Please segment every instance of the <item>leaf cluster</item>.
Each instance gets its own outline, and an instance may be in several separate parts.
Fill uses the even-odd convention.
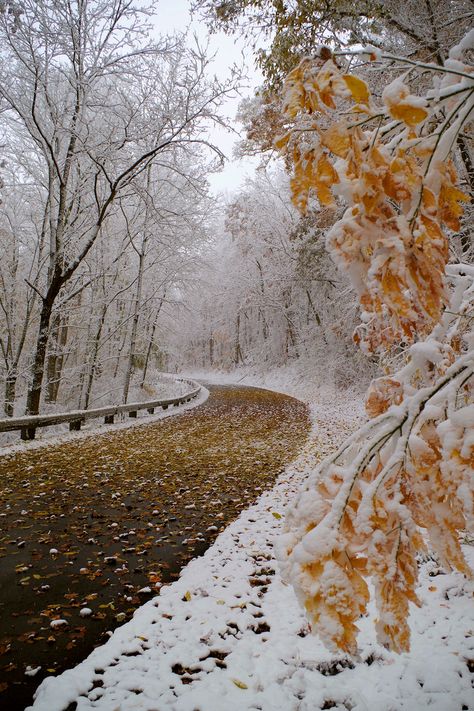
[[[414,342],[407,354],[407,363],[396,374],[373,381],[367,397],[368,422],[316,471],[290,513],[280,556],[285,576],[291,581],[315,628],[329,648],[357,653],[357,619],[366,612],[370,595],[366,577],[372,576],[379,616],[376,626],[378,641],[396,652],[409,650],[410,632],[407,621],[409,602],[420,605],[416,592],[418,551],[425,549],[427,539],[446,570],[453,568],[472,578],[459,543],[458,532],[473,524],[474,410],[473,268],[468,265],[449,265],[449,234],[460,229],[464,203],[470,198],[458,188],[458,177],[450,155],[474,108],[473,68],[462,60],[473,33],[453,50],[444,67],[407,60],[409,65],[441,77],[424,96],[413,94],[407,81],[410,71],[385,87],[379,102],[359,75],[343,72],[332,59],[304,60],[286,77],[283,95],[289,128],[275,143],[293,164],[293,203],[304,213],[315,198],[325,208],[345,202],[349,207],[327,234],[327,247],[358,293],[363,313],[355,337],[368,353]],[[396,59],[369,51],[367,60],[382,63]]]

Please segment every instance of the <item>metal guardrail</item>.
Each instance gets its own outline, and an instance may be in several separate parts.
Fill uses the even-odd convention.
[[[65,413],[57,413],[0,419],[0,432],[20,430],[22,440],[34,440],[36,428],[68,422],[70,431],[79,431],[86,420],[104,417],[104,424],[113,424],[116,415],[126,413],[132,418],[136,418],[138,411],[146,409],[149,414],[153,414],[155,409],[161,407],[164,411],[170,406],[178,406],[195,398],[201,390],[201,386],[194,381],[185,379],[177,379],[178,382],[188,383],[194,386],[194,389],[182,395],[172,398],[142,402],[138,402],[92,409],[72,411]]]

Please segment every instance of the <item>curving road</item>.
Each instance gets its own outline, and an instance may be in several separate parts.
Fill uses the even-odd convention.
[[[173,580],[186,562],[205,551],[219,532],[260,494],[296,455],[306,439],[310,425],[306,406],[293,398],[262,389],[231,386],[209,386],[210,397],[203,405],[173,417],[145,425],[0,457],[0,707],[14,711],[25,708],[43,677],[73,666],[106,638],[106,632],[130,617],[138,606],[159,589],[160,584]],[[24,675],[27,667],[42,667],[34,676]]]

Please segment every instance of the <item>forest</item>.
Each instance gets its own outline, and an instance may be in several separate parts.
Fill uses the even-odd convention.
[[[0,434],[8,476],[18,434],[6,431],[13,418],[77,411],[182,395],[188,382],[264,385],[304,400],[309,414],[297,409],[293,425],[278,403],[245,402],[245,417],[259,419],[259,443],[242,446],[245,477],[253,466],[268,486],[267,474],[285,472],[284,442],[292,459],[306,451],[300,485],[285,495],[285,517],[269,503],[270,521],[260,532],[280,527],[269,557],[296,595],[310,628],[329,652],[360,663],[360,621],[369,615],[377,645],[391,653],[409,655],[414,635],[408,612],[423,602],[418,589],[434,568],[454,577],[463,601],[470,592],[474,487],[474,242],[472,228],[474,184],[474,8],[471,0],[193,0],[175,5],[184,26],[160,32],[160,13],[172,13],[169,0],[0,0]],[[235,464],[231,394],[212,390],[209,404],[228,427],[218,441],[207,419],[201,440],[185,412],[195,453],[221,452],[223,468]],[[309,695],[307,706],[283,700],[234,708],[382,710],[380,695],[361,705],[349,695],[346,699]],[[217,72],[212,46],[230,37],[245,58]],[[232,190],[216,189],[229,163],[238,166],[244,161],[254,166]],[[256,453],[268,429],[267,447],[279,455],[271,465]],[[245,491],[228,498],[229,513],[241,496],[243,510],[253,499],[245,478]],[[128,447],[138,463],[142,453],[125,437],[112,456],[120,457]],[[216,706],[204,695],[200,711],[229,711],[234,705]],[[180,662],[172,671],[187,679],[193,667]],[[223,133],[234,136],[231,156],[221,142]],[[225,530],[206,518],[212,540]],[[46,685],[37,708],[51,709]],[[472,708],[459,695],[452,710]],[[199,594],[178,588],[186,603]],[[462,657],[472,675],[471,647]],[[236,677],[233,692],[250,688]],[[65,709],[76,698],[58,694]],[[436,702],[421,696],[419,709]],[[302,447],[303,430],[314,444]]]
[[[216,80],[204,51],[186,40],[184,34],[150,41],[145,32],[149,14],[127,3],[75,5],[33,2],[20,5],[6,2],[1,16],[4,47],[1,82],[2,109],[1,374],[5,417],[127,401],[131,385],[138,395],[158,371],[216,368],[230,370],[243,364],[268,369],[299,362],[312,378],[315,363],[323,362],[337,388],[358,380],[364,387],[375,373],[398,357],[398,352],[362,357],[351,338],[357,323],[357,298],[351,283],[325,248],[326,235],[342,208],[313,199],[303,214],[291,200],[287,160],[276,159],[273,142],[286,122],[277,90],[294,56],[332,32],[350,47],[377,40],[384,50],[416,58],[409,79],[424,91],[429,70],[416,69],[417,57],[429,62],[431,50],[439,64],[469,28],[470,15],[462,3],[438,10],[433,26],[433,47],[428,48],[424,30],[427,19],[421,12],[413,28],[399,25],[396,3],[383,3],[384,11],[345,16],[344,3],[338,3],[313,26],[303,2],[279,15],[278,3],[234,3],[218,5],[200,3],[196,11],[231,32],[242,21],[250,42],[262,40],[260,25],[278,28],[268,50],[257,55],[266,81],[254,97],[242,100],[239,117],[246,134],[236,150],[242,154],[262,155],[262,167],[233,195],[218,199],[209,189],[208,175],[218,169],[225,157],[212,138],[214,127],[224,122],[223,105],[242,80],[234,69],[224,81]],[[461,189],[472,190],[473,170],[468,132],[462,129],[457,138],[455,154]],[[470,262],[472,249],[468,226],[470,207],[451,240],[453,260]],[[362,63],[379,94],[392,75]],[[287,37],[298,34],[291,48]],[[360,63],[355,53],[348,63]]]

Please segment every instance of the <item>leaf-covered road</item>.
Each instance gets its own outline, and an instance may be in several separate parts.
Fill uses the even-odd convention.
[[[215,386],[205,404],[175,417],[141,426],[0,457],[0,708],[23,709],[31,701],[32,693],[44,676],[62,671],[85,657],[95,645],[104,641],[108,631],[131,617],[135,609],[163,584],[174,579],[187,561],[205,551],[220,531],[260,494],[295,456],[305,441],[310,425],[306,406],[293,398],[256,388]],[[42,667],[34,676],[25,675],[26,669]]]

